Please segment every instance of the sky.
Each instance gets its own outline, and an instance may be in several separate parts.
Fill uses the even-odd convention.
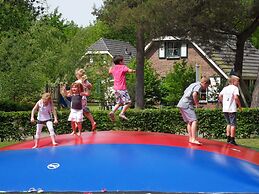
[[[94,5],[98,8],[100,8],[102,4],[103,0],[46,0],[48,8],[49,8],[49,12],[51,12],[56,8],[58,8],[58,12],[62,14],[62,18],[68,20],[68,21],[72,21],[72,20],[81,27],[85,27],[87,26],[95,20],[95,15],[94,17],[91,13],[93,10]]]

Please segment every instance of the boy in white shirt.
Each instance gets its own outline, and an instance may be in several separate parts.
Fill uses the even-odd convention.
[[[238,87],[239,83],[239,77],[235,76],[236,75],[231,75],[229,79],[229,85],[223,88],[219,95],[219,101],[222,102],[224,116],[227,122],[226,132],[227,138],[227,142],[233,144],[233,145],[237,145],[235,141],[236,122],[237,114],[236,116],[237,111],[237,107],[240,108],[241,108],[241,104],[239,98],[239,91]]]

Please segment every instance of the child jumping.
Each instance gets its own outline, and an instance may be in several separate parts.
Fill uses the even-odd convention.
[[[236,112],[237,114],[237,108],[238,106],[241,110],[241,104],[239,98],[239,91],[238,87],[239,83],[239,77],[235,76],[236,75],[231,75],[229,79],[229,85],[223,88],[219,95],[219,101],[222,102],[223,106],[223,110],[224,116],[226,120],[227,124],[226,129],[227,143],[230,143],[234,145],[237,145],[235,141],[236,121],[237,117]]]
[[[85,74],[85,70],[83,69],[76,69],[75,72],[75,76],[76,74],[77,81],[75,81],[75,83],[79,83],[83,85],[84,91],[84,92],[88,92],[90,95],[90,91],[92,88],[92,84],[87,80],[87,76]],[[88,118],[91,123],[92,128],[92,131],[95,131],[96,129],[96,123],[90,111],[90,110],[87,106],[87,97],[85,96],[83,96],[82,99],[83,112],[84,116]]]
[[[56,111],[53,104],[50,93],[45,93],[41,96],[43,97],[37,102],[32,110],[31,115],[31,123],[35,123],[34,116],[37,110],[38,112],[37,121],[35,139],[35,144],[33,147],[33,148],[37,148],[39,144],[39,141],[41,133],[43,126],[47,126],[47,127],[49,131],[53,146],[59,145],[58,144],[55,140],[55,134],[53,126],[52,117],[52,112],[54,116],[54,124],[56,124],[58,123]]]
[[[73,83],[71,86],[71,88],[68,92],[65,87],[65,85],[61,86],[61,91],[62,95],[69,97],[71,97],[71,109],[68,121],[71,121],[71,126],[73,131],[71,134],[71,135],[75,135],[76,133],[76,129],[78,129],[78,131],[77,135],[80,136],[81,136],[82,127],[83,117],[82,96],[86,96],[90,95],[86,92],[84,92],[83,85],[79,83]]]
[[[110,119],[114,122],[115,120],[115,113],[121,105],[123,108],[120,114],[119,113],[119,117],[125,120],[129,120],[128,119],[125,115],[126,110],[130,107],[131,103],[131,100],[127,90],[126,81],[126,74],[129,73],[133,73],[136,71],[135,70],[128,68],[124,63],[124,61],[123,56],[119,55],[115,55],[117,56],[114,56],[113,61],[114,65],[109,69],[109,74],[112,74],[114,81],[114,88],[115,92],[116,104],[113,110],[109,114]]]

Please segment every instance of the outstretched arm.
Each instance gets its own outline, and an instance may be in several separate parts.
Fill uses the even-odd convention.
[[[109,70],[109,74],[112,74],[112,67],[110,67]]]
[[[70,96],[71,95],[69,90],[68,92],[66,89],[66,85],[64,84],[65,85],[60,85],[60,94],[63,96]]]
[[[128,72],[131,73],[135,73],[137,71],[133,69],[128,69]]]

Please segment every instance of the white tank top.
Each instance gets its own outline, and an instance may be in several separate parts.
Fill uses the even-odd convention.
[[[53,117],[51,116],[52,108],[51,103],[50,103],[46,106],[43,104],[43,100],[39,100],[38,102],[39,108],[38,115],[37,119],[40,121],[44,121],[49,120]]]

